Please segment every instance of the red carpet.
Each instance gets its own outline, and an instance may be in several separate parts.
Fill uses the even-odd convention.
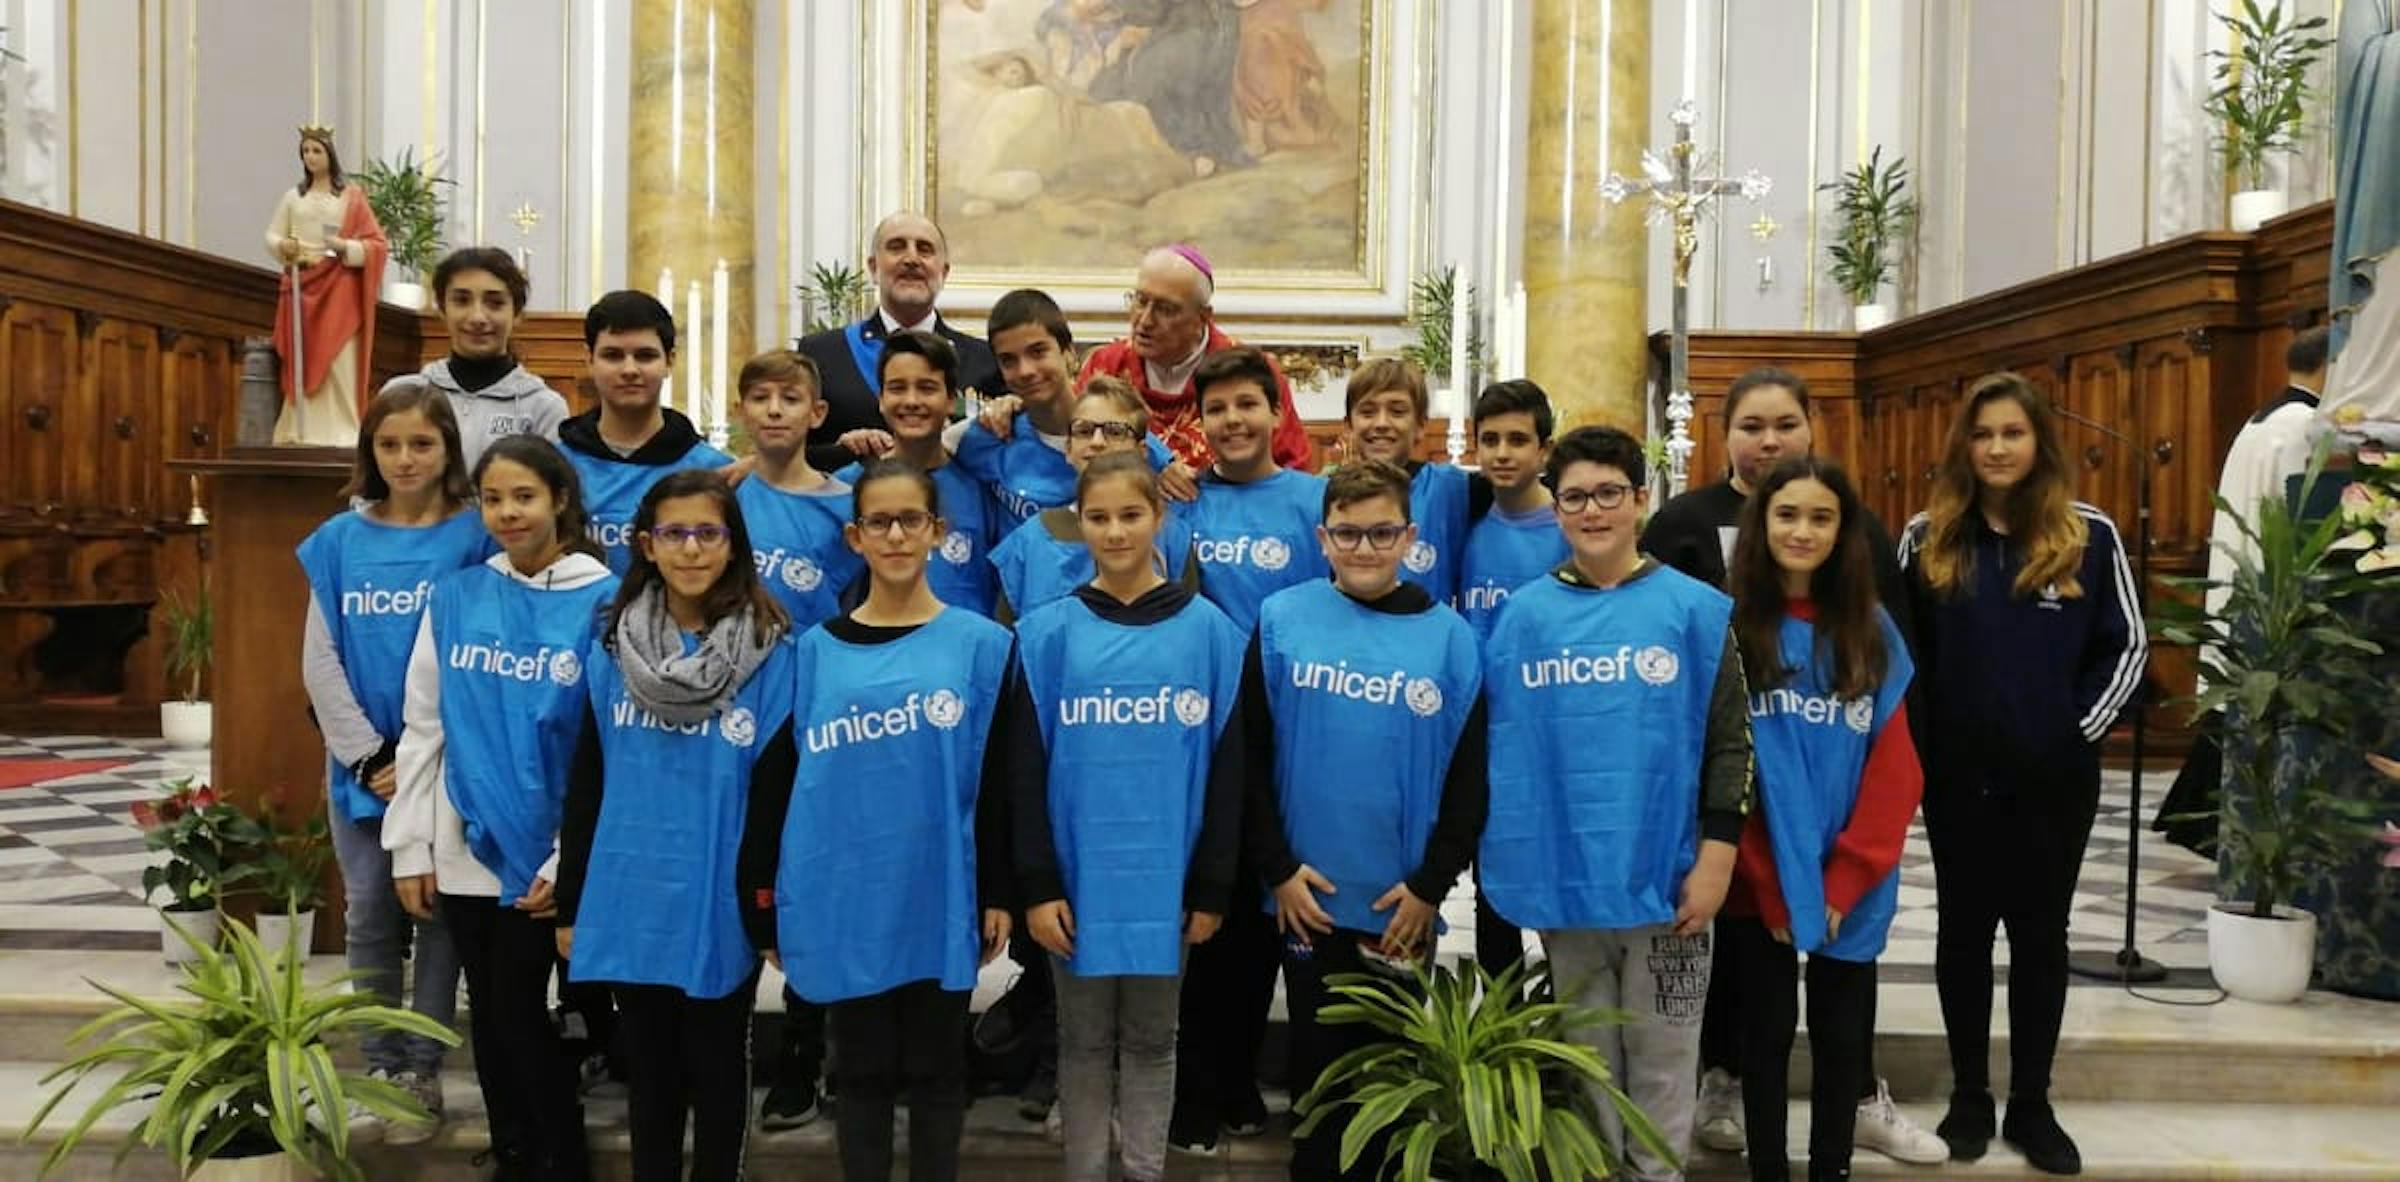
[[[129,762],[125,759],[96,759],[82,760],[46,758],[0,759],[0,790],[11,789],[50,780],[105,771]]]

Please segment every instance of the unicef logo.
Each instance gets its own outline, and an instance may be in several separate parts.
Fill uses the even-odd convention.
[[[787,560],[781,565],[779,577],[787,587],[803,593],[812,592],[821,585],[823,574],[817,565],[805,557],[795,557]]]
[[[1427,573],[1434,567],[1438,556],[1435,547],[1422,539],[1411,544],[1403,560],[1403,564],[1411,573],[1422,574]]]
[[[1662,646],[1654,645],[1640,650],[1634,657],[1635,672],[1644,682],[1656,686],[1664,686],[1675,681],[1679,668],[1678,660],[1674,653]]]
[[[573,687],[579,682],[581,673],[580,660],[572,650],[560,650],[551,656],[548,666],[548,675],[555,684],[564,687]]]
[[[722,716],[719,726],[720,732],[727,742],[736,748],[749,748],[755,740],[757,724],[754,714],[748,708],[736,707]]]
[[[1861,697],[1850,700],[1844,708],[1844,721],[1849,728],[1860,734],[1866,734],[1871,730],[1875,713],[1875,702],[1869,698]]]
[[[954,531],[946,535],[938,548],[941,558],[952,565],[963,565],[971,560],[973,553],[972,541],[965,533]]]
[[[1209,719],[1211,706],[1207,697],[1197,689],[1187,688],[1177,692],[1173,699],[1173,707],[1177,720],[1188,727],[1198,727]]]
[[[1441,712],[1444,700],[1440,688],[1432,679],[1421,677],[1411,680],[1406,686],[1404,692],[1405,703],[1412,712],[1421,717],[1429,717]]]
[[[1289,545],[1280,539],[1269,537],[1257,539],[1252,550],[1255,564],[1260,570],[1277,571],[1286,567],[1290,559]]]
[[[946,730],[955,727],[963,718],[965,707],[959,696],[948,688],[935,691],[926,701],[924,708],[926,718],[935,727]]]

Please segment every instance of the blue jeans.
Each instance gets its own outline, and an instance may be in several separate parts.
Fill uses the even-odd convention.
[[[415,978],[407,1008],[454,1027],[460,967],[449,930],[440,920],[413,921],[400,906],[394,889],[390,856],[380,845],[380,819],[352,822],[334,814],[328,819],[346,893],[347,961],[350,970],[365,974],[354,982],[353,989],[375,995],[387,1004],[399,1004],[404,980],[404,923],[414,923]],[[438,1073],[444,1048],[432,1040],[403,1032],[385,1032],[368,1037],[361,1048],[370,1069]]]

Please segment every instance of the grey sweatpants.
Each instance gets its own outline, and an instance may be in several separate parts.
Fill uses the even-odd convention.
[[[1163,1177],[1168,1128],[1173,1106],[1180,976],[1079,977],[1053,957],[1059,1035],[1057,1077],[1067,1182],[1155,1182]],[[1112,1170],[1109,1157],[1113,1122],[1121,1141],[1118,1169]]]
[[[1688,1156],[1694,1118],[1700,1026],[1709,987],[1712,935],[1679,936],[1664,924],[1618,930],[1544,930],[1542,934],[1559,1000],[1573,1005],[1622,1009],[1633,1017],[1628,1025],[1589,1028],[1582,1036],[1608,1063],[1616,1084],[1656,1124],[1678,1156]],[[1628,1139],[1612,1105],[1595,1094],[1603,1138],[1618,1149],[1641,1182],[1672,1182],[1682,1177],[1680,1170],[1640,1149]]]

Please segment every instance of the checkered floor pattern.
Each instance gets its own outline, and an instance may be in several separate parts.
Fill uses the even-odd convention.
[[[156,922],[141,898],[141,870],[152,860],[129,816],[129,803],[153,794],[159,781],[188,773],[206,776],[207,752],[173,751],[156,739],[0,735],[0,759],[127,760],[116,768],[0,790],[0,948],[73,949],[156,948]],[[2136,946],[2179,976],[2206,973],[2204,911],[2213,900],[2214,867],[2146,831],[2141,834]],[[2130,799],[2130,777],[2122,770],[2109,772],[2069,924],[2076,949],[2112,950],[2121,943],[2128,853],[2126,822]],[[1902,860],[1899,910],[1881,972],[1886,982],[1930,981],[1936,923],[1934,873],[1921,823],[1913,827]],[[1450,929],[1440,944],[1444,957],[1472,956],[1474,916],[1470,884],[1463,883],[1442,908]],[[2155,767],[2145,777],[2145,809],[2151,811],[2173,777],[2173,767]]]

